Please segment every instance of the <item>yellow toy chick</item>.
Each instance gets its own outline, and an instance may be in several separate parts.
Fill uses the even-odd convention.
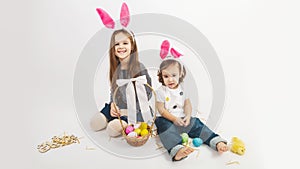
[[[244,154],[246,149],[245,148],[245,143],[244,145],[243,141],[236,137],[233,137],[231,143],[231,152],[235,153],[239,155],[243,155]]]

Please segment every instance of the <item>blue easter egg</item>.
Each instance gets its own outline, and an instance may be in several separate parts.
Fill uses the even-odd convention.
[[[194,138],[192,142],[195,147],[199,147],[202,143],[203,145],[203,143],[202,139],[198,138]]]

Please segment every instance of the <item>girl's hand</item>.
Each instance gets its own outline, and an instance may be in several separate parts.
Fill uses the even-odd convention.
[[[120,116],[120,110],[119,109],[113,101],[110,106],[110,114],[112,117],[116,117]]]
[[[185,124],[185,123],[181,117],[176,117],[174,121],[173,122],[175,125],[180,126],[184,126]]]
[[[190,123],[191,116],[185,116],[183,120],[184,122],[184,126],[187,127]]]

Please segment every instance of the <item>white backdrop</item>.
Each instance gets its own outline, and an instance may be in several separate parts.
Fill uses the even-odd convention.
[[[291,0],[284,1],[274,0],[251,0],[174,1],[168,0],[136,1],[130,0],[126,1],[132,14],[151,13],[162,13],[178,17],[190,23],[199,29],[208,39],[216,51],[223,67],[226,83],[226,105],[221,123],[218,128],[218,132],[228,139],[235,135],[242,138],[246,142],[247,150],[246,154],[240,157],[227,153],[220,157],[213,153],[208,148],[203,148],[198,159],[195,154],[183,162],[173,163],[168,160],[166,155],[158,156],[150,159],[136,160],[124,159],[107,153],[93,144],[83,132],[76,115],[73,103],[72,89],[73,75],[78,57],[89,39],[103,26],[95,12],[95,7],[102,7],[115,16],[119,15],[120,4],[124,1],[76,0],[5,1],[1,0],[0,13],[1,25],[0,38],[1,110],[1,166],[9,168],[97,168],[113,164],[118,167],[129,168],[137,167],[150,168],[165,168],[169,167],[180,168],[276,168],[290,168],[296,165],[297,160],[293,152],[299,151],[296,141],[298,137],[295,133],[298,123],[296,116],[299,111],[298,102],[300,93],[299,89],[300,81],[298,76],[300,27],[299,20],[299,2]],[[35,149],[37,145],[55,135],[59,135],[65,132],[82,137],[81,144],[69,146],[42,154]],[[226,162],[233,159],[239,161],[240,165],[225,166]],[[92,147],[96,150],[86,150],[86,147]]]

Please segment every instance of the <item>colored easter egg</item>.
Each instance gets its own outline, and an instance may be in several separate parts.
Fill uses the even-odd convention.
[[[203,144],[203,142],[201,138],[194,138],[192,142],[195,147],[198,147]]]
[[[149,133],[147,129],[142,129],[140,134],[141,136],[145,136]]]
[[[130,132],[130,134],[129,132],[127,136],[132,137],[137,137],[137,133],[135,132]]]
[[[136,133],[138,134],[136,135],[140,135],[141,131],[141,129],[140,128],[137,128],[133,131]]]
[[[187,143],[189,138],[188,134],[186,133],[182,133],[181,135],[182,139],[182,143]]]
[[[125,130],[126,135],[127,134],[133,131],[134,130],[133,126],[129,125],[128,125]]]
[[[147,129],[148,125],[146,122],[142,122],[139,128],[142,130],[145,129]]]

